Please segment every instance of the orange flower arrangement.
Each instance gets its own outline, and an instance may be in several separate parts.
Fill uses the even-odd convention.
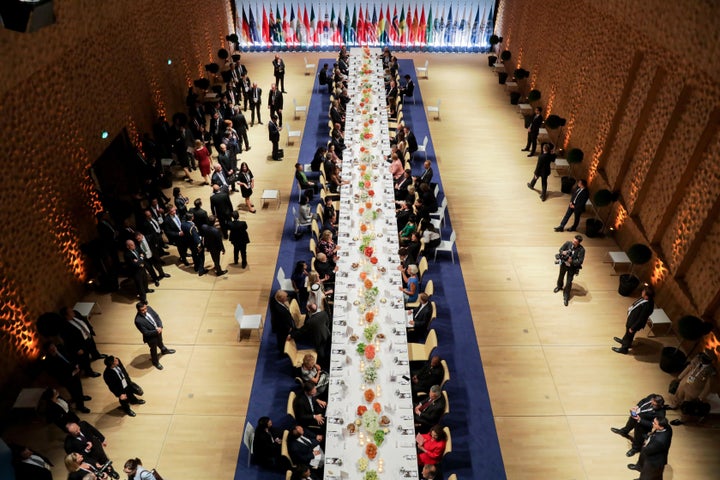
[[[368,409],[366,406],[362,405],[359,405],[357,409],[357,414],[358,416],[362,416]]]
[[[371,344],[366,346],[364,351],[365,357],[369,360],[373,360],[376,354],[374,345]],[[367,390],[366,392],[366,400],[367,398]],[[369,400],[367,401],[373,401],[371,400],[373,399]]]
[[[364,280],[367,278],[367,272],[363,271],[359,275],[361,279]]]
[[[365,164],[361,164],[360,166],[360,170],[364,172],[367,168],[367,165]],[[365,151],[365,147],[363,146],[361,146],[360,149],[361,152],[363,152]]]
[[[374,256],[370,258],[371,263],[373,264],[377,264],[378,262],[378,261],[377,257],[374,257]]]
[[[365,452],[367,456],[370,460],[372,460],[377,456],[377,452],[378,450],[376,445],[372,443],[368,443],[366,446]]]
[[[361,232],[366,232],[368,227],[367,226],[366,224],[361,224],[360,228]]]
[[[365,399],[368,403],[372,402],[375,398],[375,393],[373,389],[366,389],[364,393]],[[367,407],[364,407],[366,412],[367,411]]]
[[[358,210],[359,215],[360,214],[363,214],[365,210],[365,208],[364,207],[360,207]]]
[[[379,402],[375,402],[374,404],[373,402],[373,408],[376,413],[381,413],[382,409],[382,407],[380,403]]]
[[[371,209],[372,207],[372,203],[373,202],[369,201],[365,203],[365,207],[368,209]]]
[[[368,289],[372,288],[373,287],[373,283],[372,280],[368,279],[365,279],[364,284],[365,288]]]
[[[365,313],[365,319],[368,323],[372,323],[374,320],[375,315],[373,311],[369,311]]]

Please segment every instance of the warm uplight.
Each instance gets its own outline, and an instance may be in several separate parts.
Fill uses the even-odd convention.
[[[655,258],[655,263],[652,270],[651,277],[651,283],[656,286],[663,284],[667,277],[669,273],[669,271],[663,262],[659,258]]]
[[[615,230],[620,229],[628,217],[628,213],[622,205],[618,202],[616,202],[617,211],[616,216],[613,222],[613,226]]]
[[[588,182],[591,183],[596,175],[597,175],[597,171],[599,164],[600,159],[603,151],[601,145],[596,145],[589,164],[587,176]]]
[[[0,295],[3,299],[3,305],[0,314],[0,332],[3,338],[3,348],[10,348],[15,351],[14,355],[30,360],[37,358],[39,354],[39,344],[37,334],[33,326],[33,322],[28,316],[28,309],[20,305],[20,294],[7,279],[0,288]]]
[[[710,349],[714,350],[720,357],[720,339],[719,341],[714,332],[712,332],[705,337],[705,341],[703,349]]]

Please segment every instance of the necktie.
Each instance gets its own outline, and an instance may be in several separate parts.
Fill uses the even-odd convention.
[[[71,323],[79,330],[80,330],[83,336],[86,341],[90,336],[90,332],[86,325],[80,320],[76,318],[72,318]]]
[[[428,407],[429,407],[432,402],[432,399],[428,398],[420,407],[420,412],[422,412]]]
[[[160,229],[159,225],[155,219],[154,218],[150,220],[151,226],[152,226],[154,231],[159,234],[160,233]]]
[[[175,224],[177,225],[179,231],[180,229],[181,231],[181,224],[177,215],[176,215],[172,217],[172,218]]]
[[[314,408],[313,401],[312,397],[307,397],[310,405],[311,412],[314,414]]]
[[[577,191],[573,200],[573,202],[574,204],[577,200],[579,196],[579,195],[583,189],[581,188],[580,187]]]
[[[122,372],[122,371],[119,366],[117,367],[114,368],[114,369],[120,379],[123,380],[125,379],[125,377]]]
[[[159,327],[158,326],[156,322],[149,312],[146,312],[145,317],[153,326],[155,328]]]

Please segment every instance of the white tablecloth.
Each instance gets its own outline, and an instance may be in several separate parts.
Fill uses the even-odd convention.
[[[342,175],[350,183],[342,186],[338,223],[339,268],[336,276],[327,429],[325,479],[365,479],[368,472],[376,471],[378,479],[418,478],[418,474],[406,331],[407,318],[400,286],[397,228],[392,177],[385,158],[390,152],[383,71],[379,49],[356,49],[351,50],[349,84],[350,101],[346,113],[345,144]],[[388,417],[389,424],[376,427],[370,413],[358,416],[358,407],[380,410],[376,418]],[[385,434],[374,459],[369,459],[366,451],[367,443],[378,443],[375,432],[379,430]],[[358,353],[360,343],[375,349],[375,356]],[[367,326],[377,329],[377,335],[365,334]],[[354,434],[348,428],[349,423],[356,423]],[[367,402],[366,392],[376,398]],[[373,318],[369,324],[368,311]]]

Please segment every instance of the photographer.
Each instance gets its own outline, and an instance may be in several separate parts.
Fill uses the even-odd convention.
[[[153,471],[148,470],[143,467],[140,458],[133,458],[127,460],[124,465],[123,471],[128,475],[129,480],[156,480],[157,477],[153,474]]]
[[[611,432],[632,440],[632,447],[625,455],[631,457],[641,451],[646,435],[653,429],[653,420],[656,418],[664,418],[666,409],[664,399],[661,395],[655,394],[651,394],[642,399],[634,406],[630,410],[630,415],[624,427],[620,428],[611,428]],[[634,430],[634,436],[631,438],[629,434]]]
[[[585,249],[581,244],[583,240],[582,235],[576,235],[571,241],[567,241],[559,248],[559,253],[555,255],[555,263],[559,265],[559,273],[556,286],[553,291],[556,293],[563,289],[564,306],[568,306],[568,304],[574,276],[578,275],[583,263],[585,254]],[[567,274],[567,281],[564,280]]]

